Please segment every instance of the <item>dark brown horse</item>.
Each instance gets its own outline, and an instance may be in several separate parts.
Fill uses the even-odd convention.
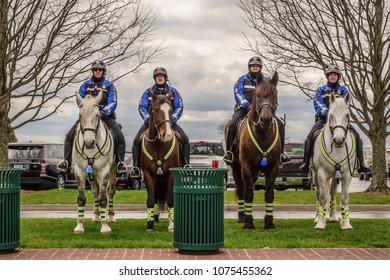
[[[266,214],[264,220],[264,229],[275,229],[273,218],[274,183],[279,171],[281,145],[277,123],[274,117],[277,104],[277,90],[278,74],[276,71],[271,78],[264,78],[262,74],[258,74],[256,87],[248,116],[245,118],[239,131],[239,139],[235,149],[233,150],[234,158],[232,165],[233,175],[236,185],[236,193],[238,200],[238,222],[244,223],[243,229],[255,229],[252,213],[252,206],[254,195],[254,183],[257,179],[260,172],[264,173],[266,183],[265,198],[265,204]],[[225,138],[227,134],[228,123],[225,129]]]
[[[142,137],[142,146],[140,158],[140,165],[143,172],[145,182],[147,190],[147,204],[148,212],[147,231],[154,231],[154,222],[158,221],[159,211],[165,209],[165,203],[168,207],[169,219],[168,231],[173,231],[174,225],[173,219],[174,215],[173,194],[173,174],[168,170],[173,167],[181,167],[180,150],[180,146],[173,130],[171,121],[172,117],[172,107],[171,100],[173,97],[173,93],[166,95],[156,95],[150,92],[149,99],[151,100],[149,128]]]

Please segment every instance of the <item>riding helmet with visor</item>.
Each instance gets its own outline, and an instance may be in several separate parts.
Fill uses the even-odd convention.
[[[153,79],[155,80],[157,75],[162,74],[160,75],[164,75],[165,79],[166,82],[168,79],[168,75],[167,70],[163,67],[157,67],[153,72]]]
[[[336,65],[332,65],[328,67],[327,68],[325,72],[326,77],[328,78],[328,76],[330,73],[334,73],[338,75],[338,76],[340,80],[341,74],[341,72],[338,66]]]
[[[103,61],[98,59],[99,60],[94,61],[91,65],[91,70],[93,71],[95,69],[101,69],[103,70],[103,74],[105,74],[106,70],[106,66],[104,62]]]
[[[257,56],[253,56],[255,57],[251,57],[248,62],[248,67],[249,69],[251,65],[257,65],[261,67],[263,66],[263,64],[261,58]]]

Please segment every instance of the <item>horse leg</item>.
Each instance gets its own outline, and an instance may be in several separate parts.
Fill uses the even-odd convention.
[[[153,212],[154,221],[155,223],[159,222],[159,217],[160,213],[159,209],[159,205],[156,203],[154,206],[154,214]]]
[[[330,214],[330,222],[334,223],[337,222],[338,222],[338,218],[336,216],[336,200],[337,188],[337,184],[335,179],[332,179],[331,181],[330,200],[329,210]]]
[[[250,169],[247,165],[246,170],[245,172],[244,166],[241,170],[242,174],[242,179],[244,187],[244,208],[245,212],[244,223],[243,229],[255,229],[255,226],[253,221],[252,206],[254,194],[253,179],[253,175]]]
[[[351,180],[351,179],[350,175],[349,178],[343,178],[342,183],[342,188],[341,201],[342,207],[341,205],[342,218],[340,222],[342,230],[346,230],[353,229],[353,228],[350,223],[349,216],[349,188]]]
[[[147,188],[147,214],[148,212],[147,220],[147,224],[146,231],[149,232],[153,232],[154,230],[154,212],[156,201],[154,194],[154,188],[156,187],[149,182],[154,182],[150,180],[147,180],[146,176],[147,176],[144,172],[145,176],[145,181]]]
[[[168,232],[173,232],[174,230],[174,205],[173,184],[173,175],[171,180],[168,181],[167,190],[167,196],[168,214]]]
[[[93,194],[94,200],[94,210],[93,215],[94,213],[92,220],[93,223],[100,223],[100,217],[99,200],[99,193],[98,188],[96,185],[96,177],[92,183],[91,181],[91,190]]]
[[[100,183],[101,188],[100,189],[99,198],[100,214],[101,228],[100,232],[103,234],[110,233],[112,229],[108,226],[107,211],[107,188],[109,181],[109,176],[107,173],[107,175],[103,177],[102,181]]]
[[[315,229],[325,229],[326,225],[325,215],[327,199],[327,192],[328,194],[327,186],[328,180],[325,174],[318,172],[317,176],[318,176],[319,185],[317,185],[317,197],[318,201],[317,212],[317,221],[315,227]]]
[[[85,190],[85,179],[83,183],[82,179],[77,181],[80,182],[78,186],[78,196],[77,200],[78,208],[78,212],[77,225],[74,230],[74,233],[84,233],[84,208],[86,203]]]
[[[264,229],[269,230],[275,229],[276,227],[273,222],[273,212],[274,192],[274,182],[277,176],[273,175],[269,175],[265,177],[266,183],[266,189],[264,194],[265,202],[265,207],[266,213],[264,219]]]
[[[314,222],[315,223],[319,222],[318,221],[319,211],[320,213],[321,209],[319,201],[319,183],[317,175],[317,172],[313,170],[313,175],[314,181],[316,188],[316,216]]]
[[[109,200],[108,207],[108,223],[116,223],[114,207],[114,197],[116,189],[115,188],[116,178],[116,174],[115,172],[111,172],[110,180],[109,185],[108,196]]]
[[[236,193],[238,205],[238,216],[237,223],[244,223],[245,214],[244,201],[244,196],[243,183],[241,177],[241,173],[237,170],[240,169],[239,165],[233,163],[233,177],[235,181],[236,185]]]

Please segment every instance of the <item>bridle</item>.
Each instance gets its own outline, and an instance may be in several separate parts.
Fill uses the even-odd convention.
[[[85,131],[90,131],[94,132],[95,136],[96,136],[100,123],[101,119],[100,115],[97,115],[98,121],[98,122],[95,128],[88,127],[84,128],[81,123],[80,121],[80,129],[83,136]],[[93,106],[98,107],[97,103],[96,105]],[[83,106],[81,105],[79,108],[80,108]],[[79,118],[80,120],[80,117]]]
[[[159,131],[159,127],[165,123],[169,123],[172,127],[172,123],[171,120],[167,119],[161,121],[157,123],[155,117],[153,117],[154,126],[157,132],[157,136],[153,139],[150,139],[145,136],[145,139],[149,142],[153,142],[157,140],[157,139],[161,139],[161,135]],[[160,103],[160,105],[165,104],[163,103],[169,104],[171,103],[167,101],[163,101],[165,102]],[[153,107],[151,111],[154,116],[155,112],[156,112],[154,108]]]
[[[255,111],[258,117],[258,121],[256,122],[252,121],[253,124],[257,126],[258,125],[260,124],[260,116],[261,110],[265,107],[263,106],[268,106],[270,107],[272,111],[272,115],[275,116],[275,112],[276,108],[271,104],[267,102],[264,103],[262,103],[259,107],[258,104],[256,104],[255,109]]]

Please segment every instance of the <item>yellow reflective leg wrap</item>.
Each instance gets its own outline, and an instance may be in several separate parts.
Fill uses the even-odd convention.
[[[150,221],[154,221],[154,208],[148,208],[148,215],[147,220]]]
[[[159,208],[158,204],[155,204],[154,207],[154,215],[159,215],[160,213],[159,212]]]
[[[106,222],[107,220],[107,209],[105,208],[101,208],[100,211],[100,216],[101,222]]]
[[[265,208],[266,214],[264,215],[269,216],[273,216],[273,203],[265,203]]]
[[[349,206],[341,206],[341,211],[343,220],[344,219],[349,219]]]
[[[252,216],[252,203],[244,203],[244,208],[246,217],[247,216]]]
[[[109,211],[113,211],[114,205],[113,199],[109,199],[109,205],[108,209]]]
[[[244,204],[244,200],[238,200],[238,212],[244,212],[245,210]]]
[[[168,209],[169,221],[173,221],[174,219],[174,208],[173,207]]]
[[[98,200],[94,200],[94,212],[98,212],[99,210],[99,201]]]
[[[83,220],[84,218],[84,207],[78,207],[78,218],[79,220]]]
[[[318,205],[317,210],[317,214],[318,218],[322,219],[325,218],[325,208],[320,206],[321,205]]]
[[[330,207],[330,211],[331,213],[336,212],[336,200],[335,198],[332,202],[331,200]]]

